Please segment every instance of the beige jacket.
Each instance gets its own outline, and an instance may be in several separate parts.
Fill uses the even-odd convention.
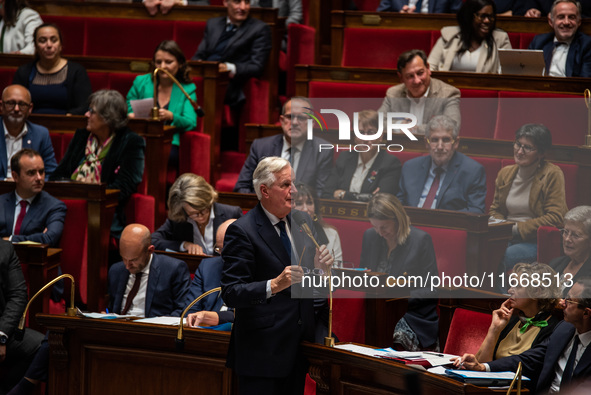
[[[431,71],[450,71],[454,58],[461,47],[460,30],[459,26],[449,26],[441,29],[441,36],[436,43],[429,54],[428,61]],[[511,49],[509,38],[507,33],[499,29],[493,30],[493,36],[495,47],[490,58],[487,59],[488,49],[488,44],[483,40],[484,49],[481,53],[477,65],[476,72],[485,73],[498,73],[500,68],[500,63],[497,49]]]
[[[534,176],[529,197],[529,206],[536,218],[517,223],[518,230],[523,241],[535,241],[537,236],[537,229],[541,226],[552,226],[561,227],[563,222],[563,216],[568,211],[565,196],[565,184],[563,172],[559,167],[551,163],[543,161]],[[496,181],[494,198],[489,212],[491,216],[500,219],[506,219],[507,215],[506,200],[518,170],[518,165],[512,165],[502,168],[499,172]]]

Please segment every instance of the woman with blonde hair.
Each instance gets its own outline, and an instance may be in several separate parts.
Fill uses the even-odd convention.
[[[191,173],[185,173],[176,180],[169,191],[168,205],[169,209],[167,221],[152,235],[152,242],[158,250],[169,250],[201,255],[214,255],[215,238],[218,226],[230,218],[238,218],[242,216],[242,211],[239,207],[222,204],[216,202],[218,195],[214,188],[202,177]]]

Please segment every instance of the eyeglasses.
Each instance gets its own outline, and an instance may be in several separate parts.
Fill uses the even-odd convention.
[[[3,104],[6,109],[10,111],[10,110],[14,109],[17,104],[21,110],[25,110],[26,111],[31,105],[32,104],[21,101],[18,102],[14,101],[3,101]]]
[[[293,114],[289,113],[291,114],[284,114],[283,117],[288,120],[290,121],[294,121],[296,120],[303,123],[307,121],[310,118],[306,115],[302,114]]]
[[[88,109],[88,113],[92,115],[93,114],[97,113],[97,112],[94,108],[90,107]]]
[[[378,132],[376,130],[367,128],[369,129],[359,129],[359,133],[363,135],[374,135]]]
[[[567,229],[560,229],[560,233],[561,232],[563,238],[571,238],[571,240],[576,241],[586,236],[584,236],[574,232]]]
[[[527,145],[523,145],[517,141],[515,141],[514,144],[514,149],[517,153],[520,149],[523,149],[524,153],[530,153],[538,150],[537,149],[537,148]]]
[[[575,301],[571,298],[563,298],[564,302],[568,305],[569,304],[575,304],[579,305],[583,307],[585,307],[582,303]]]
[[[302,267],[303,273],[305,275],[313,274],[314,275],[324,275],[324,271],[322,269],[318,268],[310,269],[306,267]]]
[[[484,13],[475,13],[474,16],[476,18],[480,20],[481,21],[485,21],[483,20],[488,19],[489,21],[493,21],[496,19],[496,15],[492,14]]]
[[[429,139],[431,138],[426,138],[426,141],[432,146],[437,146],[441,141],[442,145],[452,145],[455,141],[453,138],[449,137],[444,137],[440,139],[438,138]]]
[[[195,212],[189,214],[189,213],[185,211],[185,214],[190,218],[198,218],[206,215],[210,212],[210,208],[203,208],[205,209],[195,211]]]

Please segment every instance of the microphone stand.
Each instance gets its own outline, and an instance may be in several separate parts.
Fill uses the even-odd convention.
[[[153,72],[153,79],[154,93],[152,113],[152,120],[159,120],[158,111],[159,109],[157,99],[158,99],[157,84],[157,72],[161,71],[168,75],[172,80],[179,88],[189,101],[200,117],[203,112],[199,106],[196,101],[194,101],[182,86],[178,80],[168,71],[162,68],[155,68]]]
[[[182,351],[184,347],[183,328],[183,319],[186,314],[191,308],[195,304],[202,299],[207,296],[215,292],[221,292],[221,287],[216,287],[204,293],[191,302],[184,310],[181,314],[179,324],[176,341],[175,342],[177,351]]]
[[[522,364],[523,363],[519,362],[518,368],[507,392],[507,395],[510,395],[516,381],[517,379],[517,388],[516,386],[517,395],[521,395],[522,372]]]
[[[19,322],[17,329],[15,333],[15,338],[20,341],[24,338],[26,316],[31,303],[41,294],[47,289],[55,283],[60,280],[64,278],[68,278],[72,281],[71,290],[70,307],[68,307],[66,312],[68,316],[76,316],[76,309],[74,305],[75,291],[75,281],[72,275],[68,274],[62,274],[43,286],[40,290],[36,292],[34,296],[30,298],[27,304]]]

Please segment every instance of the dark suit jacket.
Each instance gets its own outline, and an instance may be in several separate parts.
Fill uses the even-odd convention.
[[[10,242],[0,240],[0,331],[4,332],[10,339],[13,335],[18,325],[19,321],[28,301],[27,286],[21,267],[19,260]]]
[[[379,186],[379,192],[388,193],[395,195],[398,191],[399,180],[401,171],[401,165],[399,159],[385,151],[381,150],[378,154],[370,169],[366,178],[363,182],[360,193],[373,193]],[[357,152],[343,152],[339,156],[328,180],[322,194],[324,198],[333,198],[334,191],[338,189],[347,191],[344,198],[347,200],[355,200],[354,194],[348,192],[354,172],[357,166],[359,155]]]
[[[475,161],[456,151],[449,163],[447,171],[439,192],[436,208],[441,209],[479,213],[485,213],[486,179],[484,167]],[[403,165],[399,191],[397,196],[404,205],[417,207],[431,166],[431,156],[422,156],[408,161]]]
[[[195,272],[185,303],[185,307],[202,294],[210,290],[221,286],[221,280],[223,265],[223,259],[219,256],[202,260]],[[217,312],[219,317],[219,324],[234,321],[234,315],[233,311],[229,311],[219,312],[223,305],[223,301],[221,297],[221,292],[211,294],[199,301],[190,309],[188,313],[192,313],[200,311],[210,311]]]
[[[296,180],[316,189],[316,191],[320,197],[331,172],[333,152],[329,150],[318,151],[320,144],[329,144],[325,141],[316,137],[311,140],[306,141],[301,152],[298,166],[296,174]],[[283,144],[283,133],[278,135],[255,139],[251,146],[250,152],[242,168],[237,182],[234,188],[234,192],[247,193],[255,193],[252,181],[254,172],[260,160],[266,157],[275,156],[281,156]]]
[[[577,30],[569,49],[567,56],[565,73],[567,77],[591,77],[591,37]],[[555,36],[552,32],[535,36],[529,46],[529,49],[539,49],[543,50],[546,67],[548,69],[551,63],[554,46],[553,41]]]
[[[101,181],[106,183],[108,188],[120,190],[119,198],[111,230],[112,234],[118,236],[125,225],[125,205],[132,194],[136,192],[138,186],[142,179],[144,168],[144,157],[145,143],[144,139],[126,127],[117,132],[110,149],[102,164]],[[73,173],[77,168],[85,156],[86,143],[90,132],[85,129],[78,129],[69,145],[65,154],[55,171],[49,180],[70,180]]]
[[[180,316],[185,306],[185,302],[190,283],[190,274],[186,263],[177,259],[164,255],[153,254],[148,280],[145,305],[145,317],[172,316]],[[122,261],[112,265],[108,272],[109,308],[111,312],[118,314],[122,311],[122,302],[129,277],[129,273]]]
[[[228,354],[227,366],[233,368],[238,375],[265,377],[285,377],[291,372],[297,361],[301,361],[300,340],[314,341],[314,299],[292,298],[292,293],[297,294],[302,287],[295,285],[288,288],[267,299],[266,294],[267,281],[278,276],[292,261],[283,246],[278,234],[259,204],[227,229],[222,255],[224,262],[222,277],[222,296],[227,305],[234,308],[236,312]],[[302,266],[312,267],[315,247],[295,222],[291,220],[291,232],[296,251],[301,251],[305,245],[305,255],[302,259]],[[310,228],[313,222],[307,218]]]
[[[457,13],[460,8],[462,4],[462,0],[429,0],[428,11],[430,13]],[[399,12],[404,5],[408,5],[408,0],[381,0],[380,4],[377,11],[382,11]],[[419,12],[419,10],[415,12]]]
[[[552,335],[543,342],[535,347],[521,354],[500,359],[487,363],[490,367],[491,371],[516,371],[519,362],[523,363],[523,374],[533,380],[535,384],[535,393],[546,393],[555,377],[554,369],[559,359],[575,333],[575,329],[572,324],[562,321],[556,327]],[[591,347],[587,347],[573,372],[573,383],[578,379],[588,378],[591,374]]]
[[[261,76],[271,48],[271,38],[270,27],[265,23],[257,19],[250,17],[239,27],[220,56],[220,61],[236,64],[236,74],[230,81],[226,94],[225,103],[232,106],[245,99],[241,89],[248,78]],[[208,60],[214,53],[217,42],[226,29],[226,16],[208,19],[206,26],[204,36],[192,60]]]
[[[388,262],[389,267],[388,274],[394,276],[418,276],[425,277],[429,272],[432,277],[438,275],[437,263],[431,236],[425,232],[411,226],[411,231],[405,243],[397,246],[388,256],[388,246],[386,240],[380,236],[375,229],[371,228],[365,231],[363,237],[360,267],[368,268],[374,271],[378,271],[379,262]],[[437,340],[438,330],[437,300],[433,299],[435,295],[424,289],[411,290],[408,302],[408,309],[404,317],[419,339],[421,346],[425,348],[433,346]]]
[[[61,201],[53,197],[43,190],[35,197],[24,218],[21,227],[21,234],[12,236],[11,242],[32,241],[50,245],[52,247],[58,247],[62,233],[67,209],[65,204]],[[12,229],[14,222],[14,216],[16,204],[16,196],[14,191],[6,194],[0,195],[0,207],[2,207],[0,214],[0,237],[7,237],[12,235]]]
[[[155,232],[152,235],[152,242],[155,246],[157,250],[164,250],[169,249],[175,251],[180,251],[180,247],[183,241],[193,242],[193,228],[192,224],[186,221],[182,222],[175,222],[169,219]],[[213,207],[214,209],[213,229],[214,237],[214,246],[216,237],[217,230],[220,225],[227,220],[233,218],[240,218],[242,215],[242,211],[239,207],[218,203],[214,203]]]
[[[569,263],[571,259],[567,256],[562,256],[553,259],[547,264],[554,269],[557,273],[562,274]],[[591,256],[581,267],[577,273],[572,277],[572,284],[576,283],[579,279],[587,277],[591,277]],[[564,298],[566,296],[571,287],[565,287],[563,291]]]
[[[46,178],[47,181],[51,175],[57,166],[53,148],[48,130],[46,127],[26,121],[27,133],[22,140],[22,148],[31,148],[39,152],[44,161]],[[5,138],[0,138],[0,178],[12,177],[12,174],[7,174],[8,162]],[[2,116],[0,119],[0,134],[4,137],[5,131]]]

